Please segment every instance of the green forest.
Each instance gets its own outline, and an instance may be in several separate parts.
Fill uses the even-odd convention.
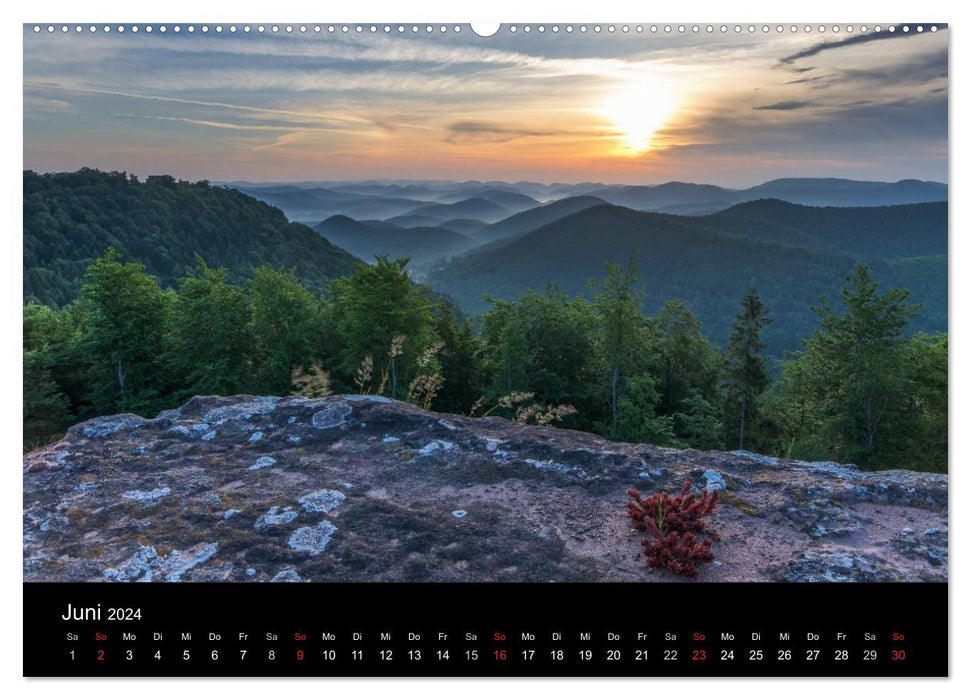
[[[912,334],[907,325],[917,310],[907,291],[883,287],[864,264],[844,278],[839,298],[814,305],[815,326],[796,351],[777,362],[768,360],[763,335],[775,319],[754,288],[737,300],[735,317],[724,348],[710,342],[693,310],[682,301],[668,300],[654,316],[642,313],[645,291],[635,257],[609,266],[585,296],[568,296],[554,286],[530,290],[512,302],[494,299],[475,325],[439,295],[408,277],[406,259],[378,258],[374,266],[356,262],[346,274],[308,284],[294,269],[274,261],[242,275],[197,254],[188,270],[172,265],[167,276],[113,247],[84,268],[78,296],[57,307],[70,289],[59,284],[23,305],[25,449],[56,439],[70,424],[98,415],[128,412],[149,416],[200,394],[252,394],[325,396],[330,393],[377,393],[442,412],[502,416],[513,420],[589,431],[617,440],[706,449],[742,449],[796,459],[842,461],[874,469],[901,468],[942,472],[947,470],[947,335]]]
[[[161,175],[142,181],[131,174],[84,169],[71,173],[38,174],[29,170],[23,173],[24,300],[59,306],[73,301],[79,294],[83,271],[110,246],[129,259],[139,261],[167,287],[196,267],[196,254],[203,256],[210,264],[226,268],[230,280],[241,284],[251,275],[255,261],[292,268],[303,282],[316,291],[322,291],[330,278],[351,273],[355,257],[325,240],[309,227],[289,222],[280,210],[232,189],[212,186],[206,181],[188,182]]]

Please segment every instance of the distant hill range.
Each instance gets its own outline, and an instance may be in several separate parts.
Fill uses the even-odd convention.
[[[504,218],[517,211],[482,197],[473,197],[449,204],[436,204],[419,207],[410,212],[410,216],[426,217],[438,221],[445,221],[458,218],[475,219],[487,222],[493,222]],[[518,207],[519,210],[539,205],[533,200],[529,200],[533,203]]]
[[[407,257],[411,259],[411,268],[419,268],[428,262],[450,257],[474,247],[476,243],[470,237],[444,228],[424,227],[405,228],[380,222],[359,222],[342,215],[335,215],[314,227],[317,232],[329,241],[367,262],[373,263],[376,255],[387,255],[392,258]]]
[[[735,190],[709,185],[674,182],[653,186],[620,187],[614,186],[585,192],[611,203],[639,210],[667,211],[671,213],[694,214],[710,213],[724,209],[734,204],[761,199],[774,198],[791,203],[818,206],[865,207],[942,201],[947,199],[947,186],[942,183],[908,180],[893,183],[856,181],[832,178],[791,178],[770,181],[747,189]]]
[[[514,190],[500,187],[492,187],[485,186],[469,191],[460,191],[442,195],[442,202],[456,202],[469,199],[483,199],[502,207],[509,211],[520,211],[537,206],[541,203],[536,199],[530,196]]]
[[[293,220],[320,221],[338,213],[357,219],[384,219],[410,214],[428,205],[461,203],[465,200],[484,200],[506,211],[502,216],[488,208],[488,216],[453,214],[450,218],[469,217],[490,223],[540,204],[577,196],[594,196],[606,202],[638,210],[688,215],[701,215],[716,212],[744,202],[769,198],[813,206],[865,207],[943,201],[948,199],[947,185],[939,182],[914,180],[891,182],[860,181],[835,178],[783,178],[747,188],[728,188],[714,185],[676,182],[645,186],[613,185],[592,182],[575,184],[523,182],[387,181],[266,183],[231,182],[227,184],[281,208]]]
[[[438,226],[443,228],[467,235],[471,235],[485,226],[485,222],[474,219],[461,218],[459,219],[452,219],[439,223]]]
[[[309,221],[319,221],[334,215],[340,214],[357,219],[384,219],[409,213],[420,206],[435,203],[395,195],[369,194],[335,190],[321,187],[303,188],[291,185],[260,187],[236,187],[239,191],[263,201],[282,210],[290,220]]]
[[[608,204],[587,207],[524,233],[516,233],[462,255],[433,273],[428,283],[474,313],[490,308],[485,295],[513,300],[530,288],[542,289],[551,282],[569,295],[590,294],[589,281],[602,279],[606,262],[625,262],[633,251],[638,255],[647,313],[656,313],[667,299],[683,299],[698,316],[707,335],[720,344],[726,340],[740,300],[750,286],[756,286],[775,321],[763,334],[774,356],[795,348],[816,323],[810,309],[824,292],[835,300],[844,277],[860,262],[867,262],[886,286],[904,286],[912,290],[912,299],[925,304],[916,327],[935,331],[946,328],[947,204],[940,203],[861,208],[814,208],[770,199],[739,205],[718,214],[700,217],[643,212]]]
[[[78,295],[84,269],[111,246],[118,250],[126,260],[140,262],[165,285],[172,285],[176,279],[196,268],[197,253],[211,266],[228,268],[230,280],[242,283],[254,268],[265,263],[293,268],[308,287],[322,290],[329,279],[351,273],[356,258],[304,225],[289,222],[281,211],[233,189],[214,187],[206,182],[189,183],[164,176],[138,182],[125,174],[83,169],[77,172],[40,175],[28,170],[23,173],[24,201],[24,299],[57,305],[68,303]]]
[[[279,208],[292,220],[308,221],[325,219],[335,215],[342,215],[359,220],[383,220],[398,217],[416,217],[402,223],[425,226],[453,219],[473,219],[491,223],[510,215],[540,205],[538,200],[508,187],[489,187],[477,182],[468,187],[441,187],[437,189],[425,185],[373,184],[318,186],[301,186],[294,184],[274,184],[226,183],[231,187]]]
[[[517,236],[539,228],[560,219],[596,205],[605,204],[604,200],[591,196],[577,196],[563,199],[516,214],[493,224],[481,228],[470,233],[479,243],[487,243]]]

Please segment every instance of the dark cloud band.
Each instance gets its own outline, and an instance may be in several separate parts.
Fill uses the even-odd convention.
[[[885,31],[854,35],[837,41],[828,41],[820,42],[800,51],[780,59],[781,64],[790,64],[800,59],[817,55],[824,51],[881,40],[918,36],[922,34],[915,32],[903,32],[896,26],[894,31]],[[945,30],[947,25],[935,25]]]
[[[811,102],[803,101],[783,101],[775,103],[753,107],[756,110],[769,110],[786,111],[802,109],[813,105]]]

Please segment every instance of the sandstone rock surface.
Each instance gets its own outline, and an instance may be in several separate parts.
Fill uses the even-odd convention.
[[[643,493],[678,489],[685,480],[720,491],[721,504],[709,522],[723,537],[714,546],[716,561],[702,568],[700,581],[938,581],[947,579],[947,476],[903,471],[864,472],[847,465],[788,461],[747,453],[706,452],[614,443],[580,432],[518,425],[499,418],[475,419],[427,412],[409,404],[364,395],[319,398],[197,397],[150,420],[127,414],[100,418],[72,427],[63,440],[24,455],[24,580],[31,581],[668,581],[685,579],[644,567],[638,539],[624,511],[625,490],[633,485]]]

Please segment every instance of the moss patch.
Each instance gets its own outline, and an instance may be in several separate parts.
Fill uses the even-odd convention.
[[[747,515],[754,517],[763,517],[764,515],[760,509],[753,505],[745,501],[736,495],[725,491],[721,491],[718,498],[720,504],[730,505]]]

